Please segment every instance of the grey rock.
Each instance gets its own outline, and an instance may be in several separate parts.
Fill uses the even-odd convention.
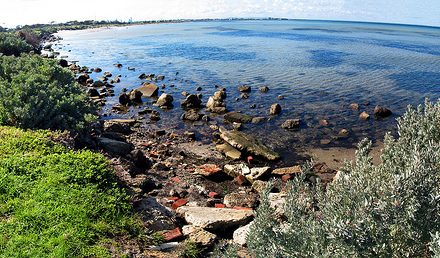
[[[299,119],[289,119],[284,122],[283,123],[281,126],[283,129],[292,129],[299,128],[300,126],[301,120]]]
[[[126,155],[132,151],[134,147],[132,146],[134,145],[125,142],[113,140],[108,138],[101,137],[99,138],[98,139],[99,145],[106,151],[114,155],[118,155],[122,156]]]

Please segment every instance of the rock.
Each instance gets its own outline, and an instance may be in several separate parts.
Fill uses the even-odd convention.
[[[322,126],[328,126],[329,124],[328,120],[324,119],[322,119],[319,121],[319,125]]]
[[[246,240],[248,233],[249,235],[250,227],[252,226],[253,222],[241,227],[234,231],[233,236],[233,242],[238,245],[245,246],[246,244]]]
[[[257,196],[255,193],[242,191],[243,192],[237,192],[228,194],[224,196],[224,200],[223,202],[228,208],[237,207],[244,207],[253,208],[256,206],[257,202]]]
[[[287,167],[274,169],[271,174],[278,175],[295,174],[303,172],[301,166],[297,165],[298,166]]]
[[[122,105],[128,105],[130,102],[130,96],[128,94],[124,93],[122,93],[119,97],[119,103]]]
[[[160,118],[160,114],[156,111],[154,113],[153,111],[150,115],[150,120],[153,121],[158,121],[162,118]]]
[[[109,72],[104,72],[103,76],[107,78],[110,77],[112,77],[112,74]]]
[[[101,87],[105,86],[105,83],[102,81],[100,80],[96,80],[98,81],[94,81],[92,85],[94,87]]]
[[[219,89],[221,90],[216,91],[213,96],[209,97],[208,101],[206,105],[208,111],[215,113],[222,113],[226,112],[226,106],[224,102],[224,100],[226,97],[226,91],[223,89]]]
[[[191,140],[195,140],[196,138],[196,136],[194,132],[186,131],[184,132],[184,136]]]
[[[60,59],[58,62],[58,63],[61,67],[65,68],[69,66],[67,60],[63,59]]]
[[[186,222],[194,226],[200,227],[204,229],[211,230],[219,230],[223,231],[233,227],[239,226],[244,224],[248,222],[253,216],[253,211],[245,210],[239,210],[222,208],[202,207],[190,207],[184,206],[177,209],[176,213],[185,218]]]
[[[114,132],[123,134],[127,134],[131,133],[130,125],[133,123],[129,122],[126,122],[115,120],[108,120],[104,122],[104,131],[109,132]]]
[[[391,110],[388,109],[384,107],[378,106],[376,106],[374,110],[374,115],[379,118],[382,118],[390,116],[392,114]]]
[[[347,137],[349,135],[349,131],[346,129],[341,129],[338,134],[340,137]]]
[[[224,166],[224,172],[229,175],[229,176],[234,177],[241,175],[245,177],[251,183],[259,179],[265,175],[269,172],[270,172],[270,167],[259,167],[251,168],[251,169],[245,164],[228,164]]]
[[[260,156],[272,161],[280,158],[279,154],[267,147],[251,136],[239,131],[228,131],[221,127],[220,133],[221,131],[220,137],[226,142],[235,148],[241,151],[245,151],[253,154],[257,156]]]
[[[259,88],[260,92],[265,93],[267,93],[269,90],[270,89],[266,86],[261,87]]]
[[[359,104],[357,103],[352,103],[348,106],[353,110],[357,110],[355,111],[359,110]]]
[[[268,182],[260,180],[255,180],[252,184],[252,189],[259,193],[263,193],[261,192],[265,191],[268,186]]]
[[[201,106],[201,100],[198,96],[193,94],[190,94],[186,96],[186,98],[181,104],[182,107],[185,108],[191,109],[192,108],[200,108]]]
[[[92,70],[96,73],[98,73],[102,72],[102,69],[98,67],[97,67]]]
[[[188,236],[189,240],[201,246],[209,246],[213,245],[217,237],[216,235],[207,231],[202,228],[190,225],[185,225],[182,229],[184,235]]]
[[[284,206],[286,203],[287,194],[283,193],[269,193],[269,195],[268,197],[270,206],[275,210],[275,214],[273,215],[279,215],[277,216],[284,214]]]
[[[266,118],[264,117],[253,117],[251,122],[254,124],[256,124],[266,121]]]
[[[90,79],[89,75],[87,74],[82,74],[78,76],[77,81],[79,84],[83,85],[87,85],[87,80]]]
[[[143,97],[154,97],[158,95],[158,93],[159,89],[157,85],[150,83],[144,83],[143,85],[136,89],[141,92]]]
[[[365,112],[362,112],[359,116],[360,119],[363,120],[367,120],[371,117],[370,116],[367,112],[363,111]]]
[[[162,81],[166,78],[165,77],[164,75],[157,75],[156,79],[157,77],[157,80]]]
[[[241,92],[249,92],[251,91],[251,87],[246,85],[242,85],[238,87],[238,90]]]
[[[140,168],[145,169],[149,168],[152,164],[151,160],[146,157],[144,153],[140,150],[136,149],[137,150],[133,150],[130,154],[130,156],[135,165]]]
[[[172,250],[177,249],[180,245],[180,243],[178,242],[167,242],[169,243],[165,243],[158,246],[149,246],[149,248],[148,249],[152,251],[159,251]]]
[[[155,105],[161,107],[170,108],[174,105],[172,103],[174,99],[173,98],[171,95],[164,93],[158,98],[158,99]]]
[[[118,68],[122,68],[124,66],[120,63],[117,63],[113,65]]]
[[[278,95],[280,96],[277,96],[278,101],[279,100],[283,100],[285,97],[282,95]]]
[[[142,103],[142,99],[143,93],[138,90],[134,89],[135,90],[131,90],[129,94],[129,100],[133,102],[140,103]]]
[[[240,93],[240,98],[243,99],[247,99],[251,96],[250,95],[246,93],[242,93],[241,95]]]
[[[91,88],[87,90],[89,91],[87,92],[90,97],[99,97],[100,95],[100,93],[95,88]]]
[[[225,156],[233,160],[237,160],[241,158],[241,152],[236,149],[229,144],[228,143],[224,143],[216,146],[216,149],[224,154],[225,154]]]
[[[202,91],[202,87],[198,87],[197,86],[196,91]]]
[[[120,83],[120,77],[116,76],[115,78],[114,76],[113,82],[116,83]]]
[[[300,126],[300,124],[301,120],[299,119],[289,119],[287,120],[280,126],[284,129],[290,129],[299,128]]]
[[[231,123],[235,122],[238,123],[248,123],[252,121],[253,117],[242,113],[234,112],[228,112],[230,113],[226,113],[224,117],[225,120]]]
[[[134,147],[132,146],[134,145],[124,142],[115,140],[102,137],[101,136],[98,140],[99,144],[105,151],[114,155],[118,155],[123,156],[131,152]]]
[[[222,170],[218,165],[214,164],[205,164],[201,166],[200,166],[195,169],[195,173],[198,174],[205,176],[211,176],[218,173],[222,171]]]
[[[185,120],[194,121],[198,121],[202,119],[203,115],[198,113],[196,110],[192,109],[191,109],[187,111],[182,115],[182,119]]]
[[[281,113],[281,106],[277,103],[275,104],[274,104],[270,107],[269,114],[272,115],[277,115]]]

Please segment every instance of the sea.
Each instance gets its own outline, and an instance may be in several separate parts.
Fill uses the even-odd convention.
[[[212,137],[212,125],[232,127],[223,120],[223,115],[210,114],[203,109],[199,112],[210,115],[211,122],[186,122],[180,119],[184,111],[180,106],[183,91],[201,95],[204,103],[220,87],[226,88],[227,94],[226,105],[228,109],[256,117],[265,117],[269,121],[257,124],[244,124],[241,130],[252,135],[281,153],[293,152],[310,147],[355,146],[363,137],[379,142],[387,132],[396,133],[397,124],[396,119],[403,114],[409,105],[416,106],[424,103],[426,98],[436,102],[440,95],[440,28],[406,25],[352,22],[296,20],[222,20],[222,21],[167,23],[105,28],[75,31],[62,31],[57,34],[63,39],[53,47],[63,57],[82,66],[99,67],[116,75],[121,75],[121,83],[114,84],[115,96],[109,98],[101,113],[103,119],[139,117],[138,111],[149,107],[160,111],[161,121],[151,122],[147,116],[142,122],[144,127],[155,126],[178,132],[196,131],[199,139],[209,141]],[[153,100],[145,98],[143,106],[131,107],[127,114],[119,114],[112,111],[111,107],[118,103],[118,96],[125,89],[131,90],[140,86],[145,81],[138,78],[141,73],[164,75],[166,80],[155,82],[163,92],[174,96],[174,108],[170,110],[161,110],[152,105]],[[393,113],[390,117],[379,119],[374,118],[373,111],[376,105],[389,108]],[[294,130],[282,129],[280,125],[287,119],[301,119],[301,128]],[[272,117],[268,114],[270,106],[278,102],[282,108],[282,114]],[[241,99],[238,85],[247,85],[252,88],[247,99]],[[372,117],[366,121],[359,119],[359,114],[364,111]],[[349,131],[348,137],[340,137],[339,133],[343,128]],[[359,110],[351,110],[350,103],[359,103]],[[261,86],[267,86],[270,90],[266,93],[258,91]],[[103,73],[91,73],[93,79],[101,77]],[[329,126],[319,125],[322,119],[328,120]],[[123,64],[121,68],[114,67],[117,62]]]

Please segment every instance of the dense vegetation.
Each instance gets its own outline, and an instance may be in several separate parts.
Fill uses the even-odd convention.
[[[75,130],[83,127],[89,115],[92,111],[88,101],[87,97],[79,85],[75,82],[73,74],[69,71],[59,66],[55,60],[46,59],[36,55],[24,55],[17,57],[0,56],[0,124],[14,126],[22,128],[58,129],[65,130]]]
[[[126,194],[117,187],[115,176],[102,155],[87,151],[73,151],[53,142],[48,138],[55,138],[60,136],[46,131],[26,131],[9,127],[0,127],[0,257],[108,257],[108,252],[104,246],[114,235],[136,232],[137,223],[132,216]]]
[[[0,52],[4,55],[11,55],[18,56],[23,53],[27,53],[33,49],[31,45],[27,43],[16,35],[12,33],[4,32],[0,32]]]
[[[262,203],[248,238],[248,247],[258,257],[419,257],[440,256],[440,112],[440,102],[434,105],[427,102],[424,109],[409,109],[398,122],[399,139],[395,139],[388,134],[385,138],[384,148],[381,158],[381,164],[374,166],[368,154],[371,146],[370,142],[365,140],[359,144],[355,163],[347,164],[335,181],[328,186],[326,190],[305,183],[305,176],[297,177],[290,185],[289,194],[284,210],[285,220],[276,220],[266,197]]]

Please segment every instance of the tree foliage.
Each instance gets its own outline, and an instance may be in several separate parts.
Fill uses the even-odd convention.
[[[36,55],[25,55],[17,58],[4,56],[0,56],[0,124],[9,125],[25,128],[56,129],[67,130],[75,130],[80,128],[85,124],[88,115],[92,110],[87,98],[80,86],[75,82],[73,74],[69,71],[57,65],[56,61],[42,58]]]
[[[22,54],[22,53],[26,53],[30,52],[33,48],[32,46],[27,43],[22,39],[18,37],[12,33],[2,32],[0,32],[0,52],[4,55],[10,56],[11,55],[18,56]]]
[[[334,181],[324,189],[308,185],[303,174],[290,183],[284,213],[285,219],[275,219],[267,198],[263,198],[263,202],[258,210],[256,219],[248,236],[248,247],[258,257],[420,257],[439,256],[440,205],[440,102],[433,104],[427,101],[424,108],[420,106],[416,109],[409,108],[404,116],[398,120],[398,139],[386,134],[380,165],[373,165],[369,153],[372,143],[364,139],[359,145],[355,162],[347,164]]]

